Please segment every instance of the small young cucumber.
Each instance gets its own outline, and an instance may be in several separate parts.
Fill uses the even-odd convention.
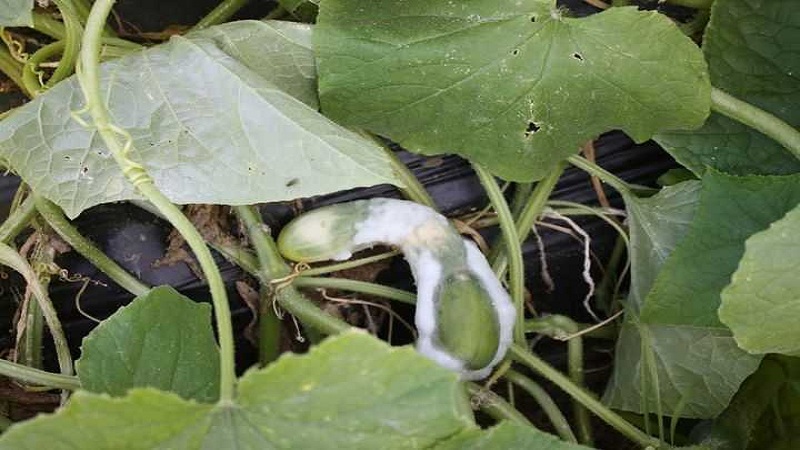
[[[511,342],[515,311],[507,293],[494,275],[485,258],[473,243],[463,239],[444,217],[429,208],[412,202],[389,199],[372,199],[327,206],[299,216],[285,227],[278,238],[278,250],[288,259],[300,262],[347,259],[356,251],[379,244],[399,246],[409,264],[417,286],[417,306],[415,321],[418,331],[417,350],[446,368],[459,372],[464,379],[478,379],[486,377],[505,354]]]

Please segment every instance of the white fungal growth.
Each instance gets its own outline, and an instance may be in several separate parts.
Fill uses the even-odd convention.
[[[400,248],[409,264],[417,286],[417,299],[415,321],[418,332],[417,351],[448,369],[459,372],[464,379],[478,379],[486,377],[495,365],[502,360],[511,342],[516,312],[509,296],[495,276],[485,258],[474,243],[464,240],[445,218],[430,208],[412,202],[388,199],[373,199],[323,208],[296,219],[296,223],[288,224],[278,242],[300,242],[296,237],[306,235],[317,245],[327,236],[331,236],[330,257],[337,259],[348,257],[354,252],[380,243],[394,245]],[[482,367],[468,367],[468,361],[463,361],[449,352],[439,341],[439,327],[437,311],[440,304],[437,296],[445,279],[456,273],[465,273],[473,276],[481,286],[480,295],[487,297],[494,315],[485,319],[496,321],[498,340],[494,357]],[[293,248],[280,251],[289,257],[302,260],[302,251]],[[327,223],[322,225],[308,223],[315,213]]]

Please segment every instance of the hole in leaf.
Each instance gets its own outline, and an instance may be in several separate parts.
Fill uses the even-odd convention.
[[[532,121],[529,121],[525,133],[525,137],[529,137],[539,131],[541,128],[540,126]]]
[[[572,57],[580,61],[583,61],[583,58],[581,54],[576,52],[572,54]]]
[[[536,22],[537,17],[535,16],[531,16],[530,19],[531,22]]]
[[[516,49],[512,50],[511,54],[514,56],[516,56],[520,54],[520,50],[519,49]]]

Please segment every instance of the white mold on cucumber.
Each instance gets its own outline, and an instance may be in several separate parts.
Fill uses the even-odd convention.
[[[417,286],[417,300],[415,322],[418,332],[417,349],[422,354],[451,370],[459,372],[464,379],[480,379],[486,377],[503,358],[511,342],[516,311],[508,295],[494,274],[484,256],[473,243],[462,238],[444,217],[430,208],[413,202],[389,199],[370,199],[323,207],[300,216],[287,225],[278,237],[278,248],[285,257],[300,262],[347,259],[355,252],[381,243],[399,247],[409,264]]]

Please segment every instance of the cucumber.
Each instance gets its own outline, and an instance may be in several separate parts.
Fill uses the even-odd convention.
[[[472,242],[464,240],[445,218],[430,208],[412,202],[389,199],[372,199],[327,206],[302,215],[290,222],[279,235],[278,248],[284,257],[299,262],[347,259],[356,251],[378,244],[399,246],[409,264],[417,286],[417,308],[414,321],[418,331],[417,351],[443,366],[460,373],[463,379],[478,379],[486,377],[495,365],[502,360],[512,340],[512,331],[516,312],[507,293],[492,272],[484,256]]]

